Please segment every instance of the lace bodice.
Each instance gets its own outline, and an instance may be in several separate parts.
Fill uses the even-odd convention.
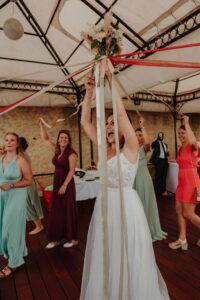
[[[138,165],[138,161],[134,164],[133,164],[130,162],[128,160],[124,155],[122,152],[120,155],[121,168],[122,172],[122,179],[123,181],[122,186],[125,187],[132,187],[136,174]],[[117,156],[115,156],[113,157],[107,161],[108,187],[114,188],[118,188],[119,186],[118,170],[117,161]]]

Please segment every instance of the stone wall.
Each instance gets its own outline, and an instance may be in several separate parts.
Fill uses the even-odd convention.
[[[65,118],[75,111],[69,108],[41,107],[19,107],[0,117],[0,130],[1,134],[0,139],[0,144],[3,145],[3,138],[6,132],[15,132],[21,136],[26,137],[29,143],[28,152],[31,158],[32,162],[33,173],[36,174],[53,172],[53,167],[51,161],[53,153],[45,146],[40,137],[39,128],[37,124],[39,117],[43,117],[48,123],[53,124],[58,118]],[[170,113],[155,113],[145,112],[143,115],[146,121],[145,126],[149,134],[152,141],[156,139],[158,131],[163,131],[165,135],[165,142],[168,144],[170,153],[170,160],[175,158],[174,126],[172,117]],[[72,136],[73,146],[79,155],[79,142],[77,120],[76,116],[66,121],[57,123],[55,127],[48,129],[49,136],[52,141],[56,141],[57,134],[60,129],[69,129]],[[86,167],[90,165],[90,142],[89,140],[82,131],[82,149],[83,167]],[[191,124],[196,134],[198,140],[200,140],[199,114],[191,114]],[[133,126],[137,128],[137,117],[135,113],[131,111],[129,114],[132,120]],[[97,163],[97,150],[94,146],[94,159]],[[177,121],[177,126],[179,126],[181,122]],[[95,113],[93,113],[93,118],[95,121]]]

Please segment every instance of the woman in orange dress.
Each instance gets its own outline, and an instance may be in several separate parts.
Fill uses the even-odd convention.
[[[180,126],[178,134],[179,139],[181,143],[177,158],[177,162],[179,166],[178,180],[178,184],[176,192],[176,210],[179,228],[179,237],[176,241],[169,244],[170,249],[176,249],[180,248],[183,250],[188,250],[188,245],[186,237],[186,221],[188,220],[195,226],[200,229],[200,217],[195,213],[196,205],[200,202],[196,200],[196,187],[200,187],[200,181],[197,170],[198,148],[198,144],[189,124],[189,116],[183,116],[184,125]],[[198,246],[200,246],[200,239],[197,243]]]

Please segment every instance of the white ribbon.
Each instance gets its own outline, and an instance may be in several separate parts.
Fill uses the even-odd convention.
[[[102,225],[102,237],[103,259],[103,300],[109,300],[109,248],[108,244],[109,240],[108,235],[107,210],[107,151],[106,153],[107,147],[106,137],[105,122],[105,113],[104,90],[104,73],[102,73],[100,68],[100,64],[97,64],[95,71],[96,93],[96,111],[97,127],[98,149],[99,162],[100,182],[100,199],[101,203]]]
[[[115,79],[113,66],[112,66],[110,62],[108,65],[110,69],[112,76],[112,85],[111,89],[112,93],[112,104],[113,108],[114,126],[115,141],[117,158],[118,174],[117,174],[119,181],[120,202],[121,230],[121,252],[120,271],[119,294],[119,300],[123,299],[124,283],[124,264],[126,264],[127,276],[128,299],[131,300],[130,279],[130,275],[128,257],[128,242],[127,225],[125,213],[124,202],[123,178],[122,170],[121,168],[120,153],[120,149],[118,129],[118,124],[116,99],[117,99],[119,93],[117,89]]]

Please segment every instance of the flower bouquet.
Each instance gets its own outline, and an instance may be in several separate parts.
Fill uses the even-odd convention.
[[[87,41],[91,48],[91,51],[94,55],[96,60],[103,56],[112,56],[116,54],[120,54],[122,50],[122,31],[120,30],[115,29],[110,25],[107,26],[98,24],[98,25],[91,26],[89,31],[87,32],[82,32],[82,37]]]

